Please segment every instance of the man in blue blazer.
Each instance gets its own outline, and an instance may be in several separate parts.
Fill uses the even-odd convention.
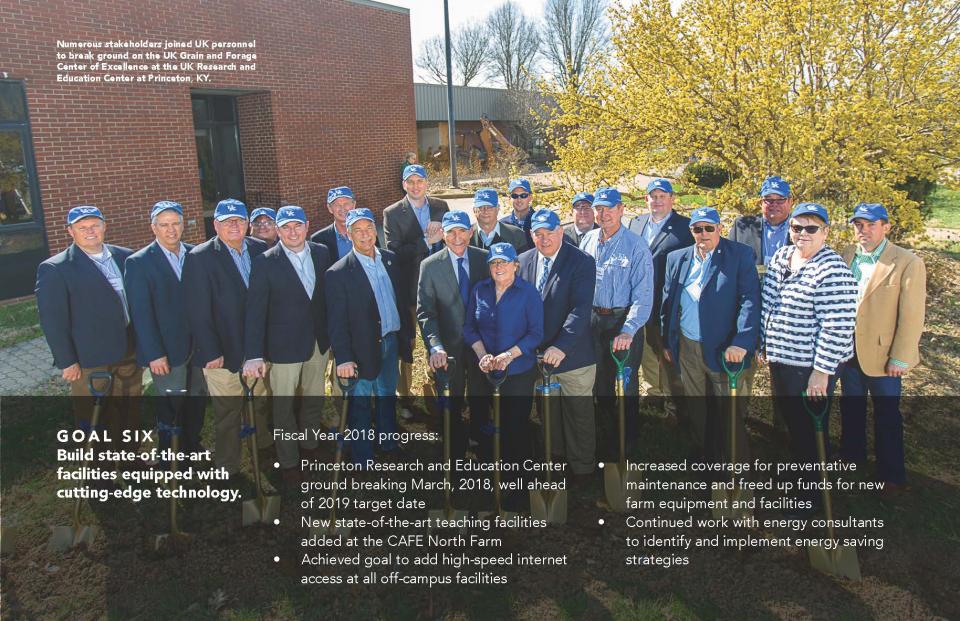
[[[553,453],[566,457],[574,475],[588,475],[593,472],[596,461],[596,428],[594,404],[592,398],[596,372],[596,362],[590,326],[596,279],[596,264],[593,258],[570,243],[564,243],[565,232],[556,213],[548,209],[539,209],[532,215],[531,228],[535,248],[524,252],[519,258],[519,276],[536,287],[544,303],[544,339],[538,350],[543,356],[544,362],[555,367],[555,380],[560,383],[562,398],[551,413],[559,418],[560,424],[552,425]]]
[[[665,359],[680,371],[685,400],[685,415],[696,450],[709,461],[729,460],[729,417],[721,410],[708,413],[707,402],[717,406],[715,398],[728,395],[728,383],[724,363],[732,371],[749,365],[758,345],[760,314],[760,287],[752,249],[746,245],[723,238],[719,214],[714,208],[705,207],[693,210],[690,228],[695,238],[695,246],[674,251],[667,258],[666,279],[661,310],[661,323],[665,341]],[[737,432],[737,461],[749,461],[749,453],[743,418],[747,400],[741,397],[738,401]]]
[[[279,208],[276,221],[280,242],[253,260],[246,314],[244,375],[265,379],[270,362],[269,377],[273,398],[273,421],[275,429],[290,432],[306,432],[303,440],[281,439],[276,442],[277,455],[284,481],[292,485],[300,481],[300,458],[317,458],[318,441],[313,432],[321,430],[326,367],[329,347],[324,290],[324,275],[330,264],[326,247],[307,241],[309,226],[304,210],[296,205]],[[294,398],[301,394],[299,425],[294,409]]]
[[[124,276],[136,338],[137,365],[150,369],[156,395],[162,397],[170,391],[175,391],[170,398],[157,399],[157,416],[161,449],[170,447],[171,427],[176,425],[175,417],[177,408],[181,408],[182,450],[186,452],[199,451],[205,404],[206,387],[201,368],[189,364],[192,351],[190,334],[185,309],[187,305],[182,282],[182,270],[186,255],[194,246],[181,241],[183,230],[183,210],[179,202],[159,201],[151,209],[151,228],[155,235],[154,241],[126,259]],[[182,391],[187,391],[190,398],[185,400]]]
[[[74,242],[66,249],[41,263],[37,270],[36,292],[40,323],[57,367],[62,370],[62,378],[71,383],[71,397],[89,396],[88,382],[91,372],[105,370],[113,374],[112,395],[124,400],[108,400],[102,424],[108,426],[115,440],[120,439],[122,430],[134,428],[139,419],[139,399],[142,389],[142,370],[137,366],[134,353],[134,334],[131,326],[127,292],[123,280],[124,262],[131,253],[129,249],[104,243],[106,224],[100,210],[94,206],[79,206],[68,210],[67,230]],[[78,422],[88,421],[92,412],[90,399],[76,399],[74,412]]]
[[[326,273],[326,295],[329,333],[339,378],[359,377],[359,381],[353,390],[350,408],[350,429],[367,433],[371,428],[370,396],[376,396],[376,444],[384,453],[398,450],[397,440],[387,435],[397,431],[396,414],[396,395],[399,359],[411,363],[414,333],[406,294],[407,290],[395,252],[376,249],[376,227],[373,213],[364,207],[349,211],[346,221],[354,249],[334,264]],[[364,434],[350,443],[354,463],[364,464],[373,458],[373,440]]]
[[[339,186],[329,190],[327,196],[327,208],[334,220],[331,224],[317,231],[311,236],[310,241],[326,246],[332,263],[337,261],[351,251],[352,245],[347,231],[345,222],[347,213],[356,207],[356,201],[352,190],[346,186]],[[380,247],[379,238],[376,245]]]
[[[202,368],[213,403],[216,431],[216,466],[225,468],[230,476],[239,472],[241,460],[240,432],[244,390],[238,377],[244,358],[245,312],[252,260],[268,248],[263,241],[244,236],[247,230],[247,210],[243,203],[233,198],[219,201],[214,213],[214,227],[217,235],[189,251],[183,267],[183,283],[188,302],[186,306],[189,325],[193,339],[193,363]],[[265,449],[273,444],[267,425],[266,399],[255,399],[259,449]],[[261,397],[268,391],[264,381],[258,381],[254,391],[254,396]]]
[[[648,183],[646,190],[647,213],[635,216],[628,227],[646,240],[651,253],[654,271],[653,312],[651,316],[655,318],[661,303],[665,277],[667,255],[674,250],[691,246],[694,242],[689,230],[689,219],[674,211],[675,195],[671,184],[667,179],[657,178]],[[657,321],[649,321],[644,328],[645,346],[641,361],[643,381],[647,396],[661,400],[672,395],[680,396],[682,390],[676,370],[663,359],[664,343]],[[669,403],[664,404],[671,410]]]

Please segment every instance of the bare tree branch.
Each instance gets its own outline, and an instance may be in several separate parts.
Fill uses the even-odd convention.
[[[421,70],[421,78],[429,82],[433,82],[441,84],[446,84],[446,71],[445,48],[444,38],[440,36],[435,36],[426,40],[421,44],[420,49],[415,62],[416,66]]]
[[[542,26],[542,53],[552,77],[563,88],[572,87],[578,91],[583,81],[583,76],[595,63],[600,52],[607,47],[609,40],[607,25],[604,16],[607,0],[547,0],[544,10],[544,18]]]
[[[491,41],[491,56],[492,74],[503,82],[507,90],[524,90],[529,87],[540,42],[540,38],[536,24],[525,16],[516,2],[511,0],[501,5],[492,12],[488,18],[489,37]]]
[[[489,45],[487,29],[483,23],[464,26],[453,35],[453,59],[456,73],[459,77],[462,86],[468,86],[474,79],[478,77],[489,60]]]

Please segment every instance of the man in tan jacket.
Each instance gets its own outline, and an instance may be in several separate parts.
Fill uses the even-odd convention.
[[[842,393],[840,404],[842,419],[841,458],[858,462],[866,461],[866,396],[871,395],[874,406],[877,479],[885,483],[884,490],[887,494],[900,491],[906,483],[902,419],[899,406],[902,377],[919,362],[919,342],[924,325],[926,281],[925,266],[916,255],[888,241],[886,237],[890,229],[888,212],[881,204],[860,203],[849,221],[855,226],[858,243],[845,249],[842,254],[858,282],[858,306],[855,331],[855,355],[843,368],[840,374]]]

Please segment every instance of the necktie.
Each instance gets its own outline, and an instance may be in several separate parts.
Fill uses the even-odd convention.
[[[459,287],[460,295],[465,308],[468,304],[469,292],[470,288],[469,281],[469,277],[464,266],[465,257],[457,258]]]
[[[549,274],[551,259],[544,256],[543,265],[543,269],[540,277],[537,284],[537,289],[542,298],[544,291],[545,287]]]

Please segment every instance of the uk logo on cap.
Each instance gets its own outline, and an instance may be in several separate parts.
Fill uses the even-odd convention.
[[[327,196],[327,203],[333,203],[336,199],[345,197],[355,201],[355,196],[350,188],[346,186],[339,186],[329,190]]]
[[[487,206],[496,207],[498,206],[498,196],[496,190],[489,188],[484,188],[476,191],[474,198],[474,206],[477,207]]]
[[[217,204],[214,214],[214,218],[218,221],[220,221],[235,217],[241,217],[247,220],[247,212],[246,205],[240,201],[235,199],[224,199]]]
[[[67,217],[67,224],[70,225],[77,221],[87,217],[95,217],[104,220],[103,216],[100,210],[94,206],[78,206],[69,210]]]

